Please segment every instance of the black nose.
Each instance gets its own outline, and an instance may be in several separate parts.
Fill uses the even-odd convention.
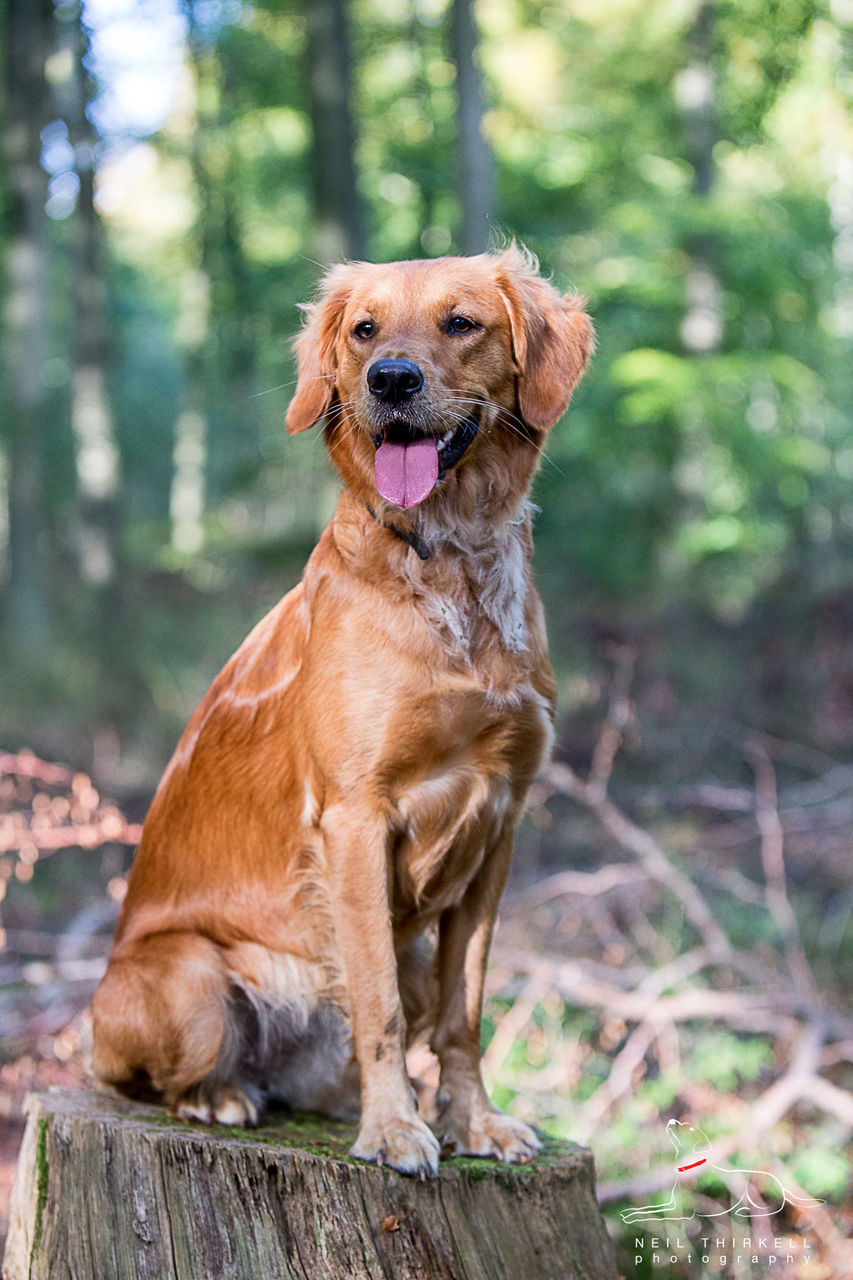
[[[423,388],[424,382],[423,373],[417,365],[407,359],[382,359],[374,362],[367,371],[367,384],[370,392],[379,399],[392,405],[401,404]]]

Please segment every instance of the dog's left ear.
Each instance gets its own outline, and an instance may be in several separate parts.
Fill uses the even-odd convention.
[[[295,434],[310,428],[324,416],[330,407],[334,393],[337,368],[336,346],[341,322],[348,297],[347,267],[332,268],[324,279],[318,300],[305,306],[306,322],[293,344],[297,359],[298,376],[296,391],[286,413],[285,424],[289,434]]]
[[[533,264],[519,248],[513,246],[498,259],[498,285],[508,311],[514,357],[518,373],[518,403],[520,416],[528,425],[539,430],[549,430],[567,409],[572,392],[583,372],[594,347],[594,333],[591,319],[583,312],[584,299],[574,294],[562,295],[538,275]]]

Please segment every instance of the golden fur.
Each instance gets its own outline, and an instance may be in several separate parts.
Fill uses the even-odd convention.
[[[326,443],[345,484],[336,509],[296,587],[258,624],[219,675],[191,719],[160,784],[145,823],[108,967],[93,1003],[94,1066],[98,1076],[125,1089],[154,1088],[181,1117],[252,1124],[266,1095],[340,1115],[361,1113],[354,1155],[413,1173],[435,1173],[441,1144],[417,1113],[403,1055],[414,1034],[427,1032],[441,1065],[439,1140],[459,1152],[523,1161],[538,1147],[533,1131],[490,1105],[479,1074],[479,1038],[483,977],[492,929],[525,796],[549,745],[555,695],[540,602],[528,572],[532,543],[527,492],[548,430],[563,413],[590,351],[593,332],[576,296],[561,297],[519,249],[502,253],[381,265],[349,263],[328,272],[296,344],[300,378],[286,421],[291,434],[326,419]],[[422,502],[405,510],[380,497],[374,477],[376,440],[389,425],[436,439],[473,414],[478,430],[463,454]],[[393,415],[367,387],[366,370],[379,358],[412,362],[423,372],[424,387]]]

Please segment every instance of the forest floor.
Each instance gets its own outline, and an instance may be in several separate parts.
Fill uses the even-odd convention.
[[[774,1261],[772,1276],[850,1277],[853,1267],[850,1137],[853,1132],[853,1019],[849,1001],[853,953],[853,886],[847,833],[853,814],[853,766],[757,735],[744,738],[739,776],[653,784],[632,762],[613,772],[632,730],[629,672],[616,668],[606,713],[584,767],[573,767],[563,751],[534,791],[492,954],[483,1031],[485,1079],[495,1102],[553,1135],[591,1144],[596,1158],[600,1199],[621,1249],[625,1273],[686,1280],[706,1274],[738,1277],[770,1274],[767,1256],[739,1265],[718,1255],[708,1271],[685,1255],[664,1264],[633,1254],[637,1228],[625,1229],[619,1211],[667,1196],[670,1164],[665,1125],[674,1118],[704,1128],[723,1172],[700,1182],[693,1194],[694,1220],[679,1227],[688,1244],[719,1228],[736,1189],[736,1169],[761,1169],[795,1193],[826,1202],[808,1210],[775,1204],[771,1187],[749,1224],[728,1222],[734,1236],[764,1227],[797,1241],[792,1262]],[[26,1093],[55,1085],[85,1087],[86,1007],[104,965],[138,827],[99,793],[90,778],[25,752],[0,758],[0,885],[4,947],[0,952],[0,1232],[4,1228]],[[436,1063],[420,1050],[412,1066],[429,1081]]]

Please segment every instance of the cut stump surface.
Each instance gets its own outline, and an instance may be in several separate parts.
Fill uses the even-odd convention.
[[[3,1271],[6,1280],[337,1280],[616,1280],[612,1249],[595,1200],[592,1156],[586,1148],[551,1141],[530,1165],[514,1166],[467,1158],[444,1161],[437,1179],[419,1183],[387,1169],[361,1164],[346,1155],[356,1130],[320,1117],[277,1112],[257,1131],[189,1125],[170,1119],[162,1108],[132,1103],[99,1093],[57,1091],[28,1097],[28,1121],[20,1156]]]

